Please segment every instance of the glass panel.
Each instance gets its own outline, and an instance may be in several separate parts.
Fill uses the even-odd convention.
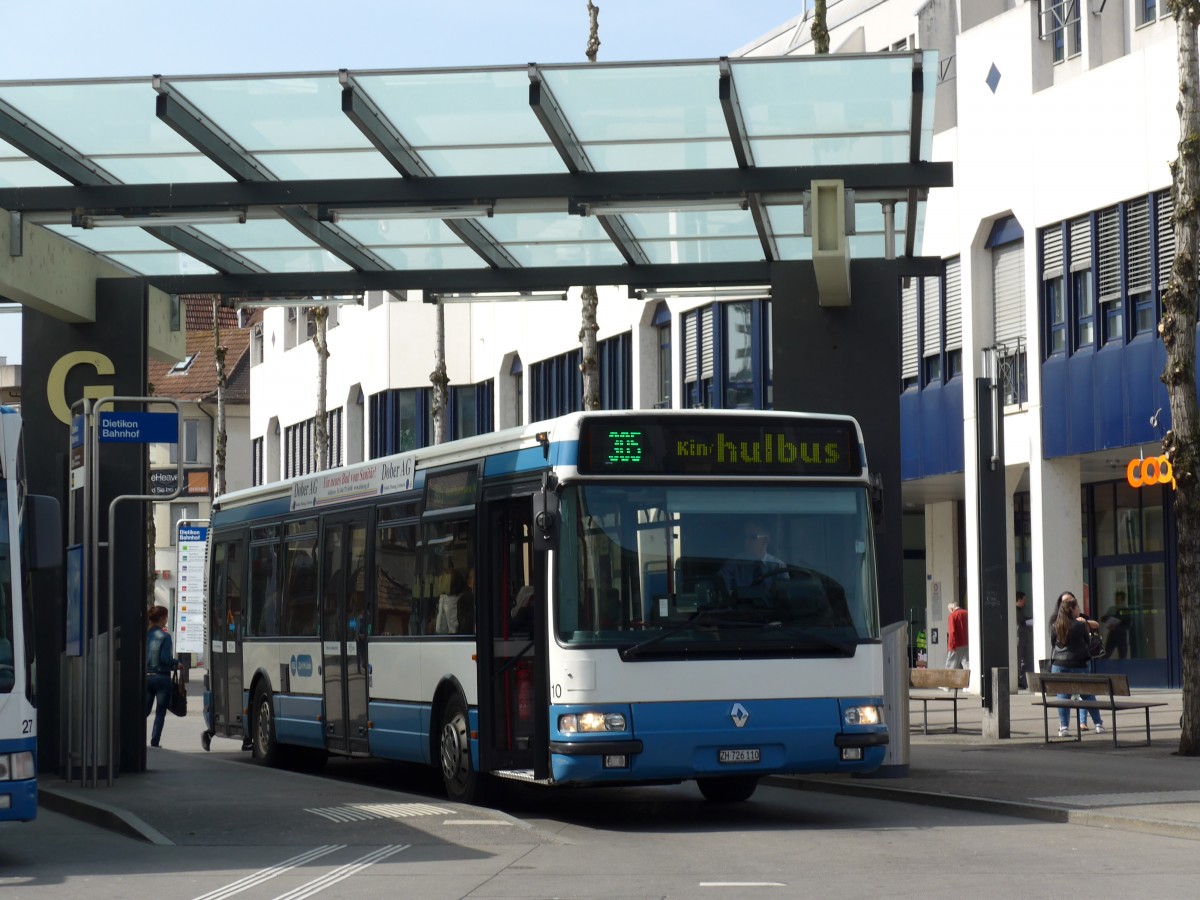
[[[386,178],[397,177],[399,173],[389,162],[373,148],[360,151],[333,151],[313,153],[261,153],[257,155],[257,160],[282,180],[365,178]]]
[[[595,169],[601,171],[665,170],[720,168],[736,168],[736,157],[727,135],[724,139],[708,141],[595,144],[584,144],[584,148]]]
[[[728,131],[719,102],[717,91],[719,68],[716,62],[687,64],[599,67],[542,68],[543,75],[579,140],[585,144],[594,141],[668,141],[686,138],[728,138]]]
[[[879,635],[872,537],[866,492],[860,487],[769,486],[749,487],[617,485],[568,486],[562,499],[563,525],[554,616],[558,639],[569,644],[597,643],[635,645],[654,640],[644,653],[677,653],[686,647],[753,655],[795,655],[797,647],[824,655],[841,643],[852,653],[853,644]]]
[[[684,211],[658,212],[627,214],[622,217],[633,235],[640,240],[650,240],[674,237],[716,238],[723,237],[757,237],[752,214],[747,210],[729,210],[700,212]]]
[[[195,154],[195,148],[155,116],[154,92],[149,78],[134,81],[45,84],[0,87],[0,99],[29,114],[41,126],[67,145],[85,156],[104,154],[121,155],[142,154]]]
[[[284,634],[294,636],[316,636],[318,632],[316,537],[287,542],[285,546],[284,565],[284,587],[282,603],[282,629]]]
[[[913,62],[911,56],[880,56],[876,58],[855,57],[840,59],[834,56],[780,59],[767,61],[745,59],[731,61],[746,129],[752,137],[802,134],[811,135],[896,131],[907,135],[911,121]]]
[[[278,548],[275,544],[251,547],[251,571],[248,614],[246,624],[246,636],[251,637],[273,636],[279,634],[277,621],[279,592]]]
[[[448,228],[441,219],[405,219],[351,220],[339,222],[337,227],[363,245],[371,247],[418,245],[444,245],[462,246],[461,239]]]
[[[250,249],[278,249],[293,248],[314,249],[318,246],[309,238],[287,221],[280,219],[251,219],[242,224],[221,224],[192,226],[194,229],[226,247],[237,250]]]
[[[1142,553],[1141,519],[1139,490],[1133,488],[1126,482],[1117,482],[1115,486],[1116,490],[1116,524],[1117,528],[1116,549],[1117,554]]]
[[[474,558],[473,526],[470,521],[435,522],[425,526],[425,552],[424,557],[426,600],[424,607],[426,614],[425,633],[444,635],[471,635],[475,631]]]
[[[54,173],[39,163],[28,160],[0,160],[0,187],[14,187],[21,188],[25,187],[70,186],[70,182]]]
[[[122,227],[91,229],[84,229],[64,224],[62,225],[48,225],[44,227],[94,252],[146,251],[155,252],[166,252],[173,249],[141,227]]]
[[[585,240],[611,243],[596,217],[566,216],[550,213],[531,214],[502,214],[478,221],[487,231],[501,243],[577,241]]]
[[[303,272],[326,271],[349,271],[351,267],[329,252],[321,249],[306,250],[302,249],[289,249],[285,250],[251,250],[239,251],[248,259],[263,267],[268,272]]]
[[[548,145],[533,147],[486,147],[479,149],[422,149],[419,154],[436,176],[461,176],[499,174],[534,174],[559,173],[567,171],[561,157],[553,147]]]
[[[1155,552],[1163,552],[1165,548],[1164,529],[1164,516],[1163,511],[1165,491],[1161,488],[1144,488],[1139,491],[1143,503],[1142,516],[1143,551],[1148,553]]]
[[[376,583],[375,607],[372,626],[374,637],[421,634],[420,607],[414,607],[414,597],[420,594],[420,586],[418,578],[416,528],[413,524],[378,528],[375,557]]]
[[[531,267],[560,266],[575,266],[622,265],[625,261],[615,246],[607,238],[605,242],[587,242],[544,244],[507,244],[504,248],[523,266]]]
[[[649,241],[642,241],[641,245],[651,264],[659,264],[746,261],[756,261],[762,259],[762,247],[757,239],[738,239]]]
[[[869,135],[845,137],[811,138],[776,138],[751,141],[756,166],[792,166],[826,164],[869,164],[907,162],[909,140],[906,132],[898,135]]]
[[[168,156],[130,157],[107,157],[100,161],[103,168],[125,183],[135,184],[227,182],[235,179],[206,157],[199,154],[188,155],[176,154]]]
[[[1113,484],[1100,484],[1095,487],[1094,494],[1094,506],[1093,513],[1095,522],[1096,538],[1096,545],[1094,552],[1096,556],[1114,555],[1115,551],[1116,518],[1114,507]]]
[[[419,151],[426,146],[488,146],[517,144],[551,146],[546,134],[529,105],[529,77],[525,67],[492,70],[356,74],[355,80],[410,145]]]
[[[314,76],[196,80],[171,78],[169,85],[250,153],[267,150],[352,149],[371,147],[370,142],[341,110],[341,88],[336,73],[325,76]]]
[[[1158,562],[1124,566],[1102,567],[1097,570],[1099,589],[1097,593],[1101,630],[1105,635],[1110,658],[1156,659],[1165,658],[1168,651],[1165,576],[1163,563]]]
[[[174,252],[164,253],[114,253],[107,256],[109,260],[144,275],[182,275],[215,274],[215,269],[185,254]]]
[[[456,247],[375,247],[371,250],[394,269],[449,269],[486,267],[487,263],[471,249],[460,245]]]

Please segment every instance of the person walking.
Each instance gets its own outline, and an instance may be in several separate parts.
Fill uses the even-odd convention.
[[[1084,616],[1074,595],[1070,591],[1061,593],[1059,600],[1059,612],[1052,629],[1054,637],[1051,659],[1051,673],[1087,673],[1090,660],[1088,645],[1090,632],[1098,630],[1099,623]],[[1058,711],[1059,719],[1059,737],[1069,736],[1069,710],[1061,707]],[[1099,711],[1093,708],[1090,712],[1096,734],[1102,734],[1105,730]],[[1080,709],[1079,713],[1080,729],[1087,730],[1087,710]],[[1080,695],[1083,701],[1095,701],[1095,695]],[[1068,699],[1069,695],[1059,693],[1058,699]]]
[[[947,645],[948,649],[945,666],[949,669],[961,668],[965,669],[969,668],[968,657],[968,642],[967,611],[956,601],[951,601],[948,606],[949,612],[947,623]]]
[[[159,747],[166,715],[169,708],[172,687],[171,673],[179,667],[179,662],[173,655],[173,641],[166,629],[168,611],[166,607],[155,605],[147,613],[148,627],[146,645],[146,715],[149,716],[157,700],[150,742],[150,747]]]
[[[1024,591],[1017,591],[1015,597],[1015,607],[1017,666],[1017,680],[1019,688],[1027,689],[1027,674],[1032,667],[1032,627],[1033,621],[1030,613],[1027,609],[1027,597]]]

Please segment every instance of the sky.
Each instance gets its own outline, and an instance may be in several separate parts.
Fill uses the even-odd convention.
[[[567,62],[584,60],[588,31],[587,0],[177,0],[0,0],[0,27],[4,36],[0,62],[0,82],[133,76],[318,71]],[[709,59],[730,54],[802,13],[806,0],[592,0],[599,8],[600,61],[663,59]],[[0,355],[10,363],[20,363],[19,315],[0,315]]]

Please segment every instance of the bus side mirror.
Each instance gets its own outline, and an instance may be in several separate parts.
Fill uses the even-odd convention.
[[[554,491],[543,491],[533,495],[533,550],[538,551],[558,550],[559,538],[559,497]]]
[[[30,567],[35,570],[56,568],[62,565],[63,557],[63,540],[60,508],[57,498],[47,495],[27,494],[25,500],[25,525],[28,537]]]

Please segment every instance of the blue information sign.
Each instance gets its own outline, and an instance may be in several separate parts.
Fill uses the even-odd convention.
[[[102,442],[151,443],[169,443],[173,444],[178,442],[178,415],[174,413],[140,412],[101,412],[98,417],[99,439]]]

